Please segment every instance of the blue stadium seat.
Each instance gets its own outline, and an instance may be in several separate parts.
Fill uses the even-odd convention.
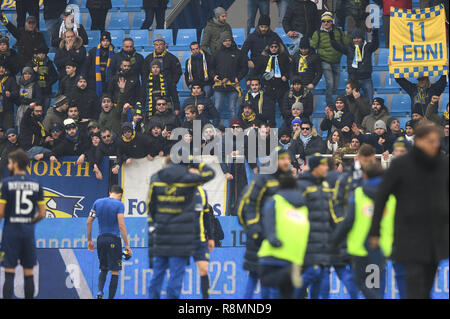
[[[144,58],[145,59],[148,55],[152,53],[153,52],[145,51],[144,52],[140,52],[140,53]]]
[[[145,13],[143,12],[137,12],[133,14],[132,23],[132,29],[140,29],[145,19]]]
[[[121,9],[125,7],[125,1],[123,0],[112,0],[111,2],[112,4],[112,8],[117,8]]]
[[[320,95],[325,93],[326,85],[325,77],[323,76],[322,76],[316,87],[315,87],[313,91],[313,95]]]
[[[393,96],[393,101],[392,99],[390,114],[394,116],[402,116],[409,115],[411,111],[411,103],[409,95],[403,94],[397,94]]]
[[[156,29],[153,33],[152,42],[153,44],[153,42],[157,36],[157,35],[161,35],[164,39],[166,43],[170,46],[174,44],[173,38],[173,34],[172,29]]]
[[[111,37],[112,42],[116,48],[121,47],[123,40],[125,36],[125,32],[122,30],[112,30],[110,31]]]
[[[92,24],[92,20],[91,19],[90,14],[84,14],[86,17],[86,23],[85,21],[84,26],[86,30],[86,31],[90,29]]]
[[[339,85],[338,86],[338,90],[337,94],[345,94],[345,91],[346,83],[348,80],[348,73],[346,72],[341,72],[340,77]],[[344,90],[344,92],[341,91]]]
[[[396,94],[400,93],[401,89],[400,87],[393,77],[392,77],[390,81],[391,83],[389,84],[390,75],[388,74],[385,79],[384,88],[382,88],[378,91],[379,93]]]
[[[115,12],[111,13],[108,29],[111,30],[116,30],[129,29],[129,14],[126,12]]]
[[[378,63],[372,67],[376,71],[387,71],[388,69],[389,50],[390,49],[384,48],[383,48],[379,50]]]
[[[382,88],[381,73],[376,71],[374,73],[373,71],[372,78],[374,90],[375,92],[379,92],[377,91]]]
[[[340,68],[345,70],[347,67],[347,57],[346,55],[342,55],[341,57],[340,64]]]
[[[134,46],[137,47],[141,47],[145,49],[150,47],[149,42],[148,30],[130,30],[130,39],[131,37],[134,41]]]
[[[136,7],[141,8],[142,6],[142,0],[128,0],[127,3],[127,7]]]
[[[9,35],[9,40],[10,38],[9,45],[11,48],[15,45],[17,41],[15,37],[10,34]]]
[[[237,45],[237,46],[241,47],[245,41],[245,36],[246,36],[244,28],[234,28],[232,29],[233,33],[233,36],[234,40]]]
[[[55,53],[53,52],[49,52],[47,55],[50,60],[53,61],[54,61]]]
[[[374,98],[377,97],[381,98],[383,99],[386,106],[388,107],[389,99],[388,95],[384,94],[376,94],[375,93]],[[372,103],[372,101],[369,102]]]
[[[182,56],[181,63],[182,71],[184,72],[185,70],[186,62],[189,58],[191,56],[191,52],[189,51],[185,51]]]
[[[88,38],[89,47],[93,47],[99,44],[100,40],[100,31],[96,30],[93,31],[89,30],[90,31],[86,31]]]
[[[316,101],[314,114],[315,116],[324,117],[325,115],[326,102],[325,95],[320,95],[318,96]]]
[[[285,46],[290,47],[294,46],[293,45],[292,40],[287,35],[283,28],[279,27],[278,27],[273,30],[279,35],[279,36],[285,45]]]
[[[401,117],[399,118],[400,126],[403,129],[405,129],[406,123],[411,119],[408,117]]]
[[[197,30],[195,29],[179,29],[178,32],[176,42],[176,48],[178,49],[182,49],[189,50],[190,43],[196,41],[197,41]]]

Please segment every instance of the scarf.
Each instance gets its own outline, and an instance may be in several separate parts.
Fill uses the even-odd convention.
[[[330,150],[333,154],[339,147],[338,143],[332,142],[329,140],[327,142],[327,146],[328,150]]]
[[[96,82],[96,90],[97,96],[102,96],[102,90],[103,90],[102,86],[102,82],[106,83],[108,80],[107,76],[108,72],[108,69],[110,65],[111,59],[114,53],[114,49],[112,45],[109,46],[109,51],[108,58],[105,70],[105,78],[103,82],[102,78],[100,66],[100,56],[101,44],[98,44],[96,52],[95,62]]]
[[[278,60],[278,55],[270,55],[270,57],[267,64],[265,72],[270,73],[272,69],[272,62],[274,59],[274,74],[275,78],[281,78],[281,73]]]
[[[122,134],[122,140],[127,143],[131,142],[133,139],[134,141],[134,139],[136,135],[136,131],[134,129],[132,136],[128,139],[124,136]]]
[[[204,80],[207,81],[208,79],[208,72],[206,60],[203,50],[200,50],[200,54],[202,55],[203,65]],[[193,81],[192,68],[191,59],[192,61],[192,54],[189,58],[187,68],[189,76],[189,81]]]
[[[41,121],[38,119],[36,123],[37,123],[41,130],[41,136],[43,137],[47,136],[46,135],[45,129]]]
[[[362,62],[364,55],[364,49],[366,45],[366,41],[364,41],[364,43],[362,47],[362,49],[360,49],[359,45],[356,45],[355,47],[355,51],[354,58],[352,63],[352,67],[354,68],[358,68],[358,62]]]
[[[443,115],[444,117],[444,119],[449,120],[449,112],[448,111],[444,111]]]
[[[417,86],[418,90],[415,100],[415,104],[420,104],[425,105],[426,103],[427,91],[429,87],[429,84],[428,84],[424,87],[418,87]]]
[[[35,58],[33,58],[33,65],[38,67],[37,75],[38,73],[39,78],[37,82],[40,88],[45,88],[47,87],[47,83],[46,81],[49,70],[47,63],[48,57],[47,57],[42,61],[41,61]]]
[[[158,55],[154,50],[153,54],[153,58],[157,58],[160,59],[161,65],[161,71],[163,68],[163,59],[167,53],[167,50],[165,50],[160,54]]]
[[[307,58],[309,56],[300,55],[300,57],[298,65],[298,73],[303,73],[308,69]]]
[[[79,131],[77,130],[75,137],[71,137],[70,135],[66,134],[66,139],[70,142],[74,144],[78,143],[79,139]]]
[[[134,50],[130,53],[127,52],[122,50],[122,55],[123,55],[129,59],[130,59],[131,66],[132,64],[133,66],[136,62],[136,50]]]
[[[5,74],[2,79],[0,81],[0,96],[2,97],[4,87],[3,86],[4,82],[5,83],[8,78],[7,74],[6,76]]]
[[[148,111],[149,111],[148,115],[149,119],[152,115],[153,109],[153,93],[154,87],[153,78],[154,74],[150,72],[149,76],[148,87]],[[159,96],[163,97],[166,96],[165,84],[164,77],[162,73],[159,74],[160,89]]]
[[[65,23],[64,19],[61,23],[61,25],[59,31],[59,38],[63,38],[64,33],[67,31],[65,24]],[[74,32],[76,36],[80,35],[78,33],[77,25],[78,24],[74,23],[72,31]]]
[[[235,89],[238,93],[238,97],[241,98],[242,96],[243,91],[241,86],[239,82],[237,83],[232,82],[226,78],[222,79],[224,80],[215,81],[214,85],[213,86],[214,88],[221,87],[226,88],[224,87],[231,86],[235,88]]]
[[[255,120],[256,116],[255,112],[252,112],[249,116],[245,116],[244,112],[243,114],[242,112],[242,119],[249,122],[253,122]]]
[[[307,146],[310,141],[312,137],[312,133],[311,133],[307,136],[306,137],[301,134],[300,133],[299,137],[302,142],[305,148]]]
[[[344,113],[345,112],[341,111],[336,110],[335,112],[334,110],[334,120],[335,120],[339,123],[341,122],[343,117]]]
[[[263,95],[263,91],[259,91],[258,109],[258,114],[262,114],[263,112],[262,113],[263,99],[264,101]],[[245,101],[247,102],[249,101],[249,97],[250,91],[245,95]]]

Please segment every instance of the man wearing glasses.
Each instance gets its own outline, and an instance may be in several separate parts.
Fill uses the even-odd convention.
[[[68,118],[64,122],[64,128],[66,133],[64,141],[54,148],[50,156],[50,161],[56,161],[60,158],[64,156],[78,156],[77,165],[84,163],[85,157],[85,153],[89,146],[89,142],[88,138],[84,132],[79,130],[77,125],[73,119]]]
[[[330,12],[322,13],[320,30],[314,31],[310,45],[316,50],[322,60],[321,64],[326,83],[326,93],[325,91],[327,105],[333,105],[333,100],[332,95],[336,93],[340,78],[340,62],[342,54],[338,51],[334,49],[331,43],[330,32],[333,32],[334,38],[336,41],[346,46],[350,43],[350,41],[343,31],[334,26],[334,15]]]
[[[151,116],[149,123],[149,128],[154,123],[158,123],[163,127],[169,124],[173,125],[174,127],[178,127],[182,126],[178,118],[172,110],[168,109],[168,103],[166,99],[161,97],[156,99],[156,110],[155,114]]]

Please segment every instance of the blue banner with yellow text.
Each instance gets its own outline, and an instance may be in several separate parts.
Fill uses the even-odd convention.
[[[445,65],[448,60],[445,19],[446,15],[443,4],[434,7],[408,10],[391,7],[390,16],[390,49],[389,54],[390,58],[389,73],[396,78],[415,78],[427,76],[439,76],[448,74],[448,66]]]

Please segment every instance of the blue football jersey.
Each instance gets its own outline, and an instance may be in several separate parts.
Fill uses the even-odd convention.
[[[38,204],[45,204],[43,196],[43,189],[37,180],[25,175],[17,175],[3,179],[1,186],[0,203],[6,204],[4,216],[5,220],[5,228],[14,225],[25,230],[32,226],[33,226],[32,221],[36,214]]]

